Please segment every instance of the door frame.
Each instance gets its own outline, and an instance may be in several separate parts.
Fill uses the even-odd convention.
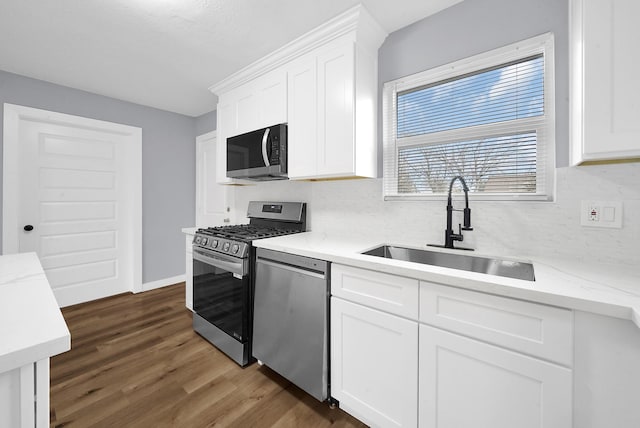
[[[20,180],[19,155],[20,121],[35,121],[69,125],[99,131],[117,134],[125,138],[126,143],[120,143],[126,152],[126,163],[123,169],[127,190],[125,208],[128,221],[127,228],[130,232],[128,238],[122,244],[127,247],[133,256],[131,272],[127,276],[130,291],[135,293],[143,291],[142,284],[142,129],[137,127],[17,105],[4,103],[3,132],[3,186],[2,209],[2,254],[13,254],[19,251],[19,233],[18,208],[20,204]]]

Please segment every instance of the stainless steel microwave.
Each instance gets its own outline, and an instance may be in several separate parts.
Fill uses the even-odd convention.
[[[270,127],[227,138],[227,177],[257,180],[268,180],[287,179],[287,124],[280,124]]]

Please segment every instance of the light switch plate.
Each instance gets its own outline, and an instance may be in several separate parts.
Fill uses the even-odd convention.
[[[610,201],[588,200],[583,200],[581,203],[581,212],[580,217],[582,226],[590,227],[609,228],[622,228],[622,222],[623,206],[621,201]]]

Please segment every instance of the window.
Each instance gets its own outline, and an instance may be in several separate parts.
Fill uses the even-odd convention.
[[[385,84],[383,101],[384,163],[384,199],[426,199],[446,194],[451,178],[458,175],[464,177],[473,198],[494,200],[553,200],[555,152],[553,52],[553,35],[546,34],[519,43],[397,80]]]

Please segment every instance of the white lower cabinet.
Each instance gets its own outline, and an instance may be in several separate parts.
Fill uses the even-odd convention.
[[[418,407],[417,393],[418,387],[418,323],[396,316],[337,298],[331,297],[331,395],[340,402],[341,408],[369,425],[379,427],[417,427]]]
[[[47,358],[0,374],[0,427],[23,428],[49,427],[49,358]]]
[[[574,428],[597,428],[606,427],[635,428],[640,427],[640,398],[638,390],[640,383],[640,331],[633,321],[578,311],[575,311],[575,351],[574,374]]]
[[[419,406],[420,427],[439,428],[541,428],[567,428],[572,426],[572,371],[567,368],[429,326],[420,325]]]
[[[467,428],[571,428],[573,417],[573,312],[565,309],[472,291],[354,267],[332,264],[331,289],[331,396],[338,400],[341,408],[369,425],[383,427]]]

